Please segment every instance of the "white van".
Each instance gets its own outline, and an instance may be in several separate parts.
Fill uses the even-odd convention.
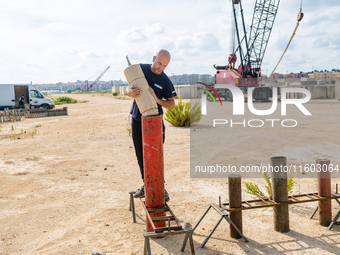
[[[53,100],[45,96],[38,90],[32,85],[28,84],[0,84],[0,110],[7,108],[11,109],[15,108],[19,108],[19,99],[23,94],[25,102],[29,103],[31,108],[33,105],[35,108],[42,107],[46,109],[52,109],[56,106]]]

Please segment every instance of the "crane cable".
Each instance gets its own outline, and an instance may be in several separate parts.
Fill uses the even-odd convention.
[[[277,64],[274,69],[271,73],[269,77],[271,77],[275,71],[277,67],[281,61],[287,50],[293,38],[294,37],[301,20],[302,20],[304,15],[303,16],[302,9],[302,2],[301,0],[300,12],[298,13],[297,20],[298,21],[296,25],[295,29],[286,48]]]

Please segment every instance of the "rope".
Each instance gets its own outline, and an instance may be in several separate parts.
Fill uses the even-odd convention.
[[[301,20],[302,20],[303,14],[301,11],[302,8],[300,8],[300,14],[299,12],[300,16],[301,14],[300,19],[298,15],[298,21],[297,23],[294,31],[287,46],[286,47],[286,48],[277,64],[274,69],[271,73],[269,77],[271,77],[275,71],[277,67],[281,61],[287,50],[292,40],[296,33],[296,32]]]
[[[281,61],[289,46],[292,40],[295,35],[295,34],[300,22],[297,22],[295,29],[292,36],[291,37],[289,42],[286,48],[277,64],[274,69],[271,73],[269,77],[273,76],[272,75],[275,71],[277,67]]]

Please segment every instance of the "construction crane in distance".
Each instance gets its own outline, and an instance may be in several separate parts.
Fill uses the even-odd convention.
[[[271,95],[271,89],[266,87],[259,87],[262,85],[261,76],[261,66],[276,16],[280,0],[256,0],[254,6],[253,16],[249,34],[247,34],[245,25],[241,0],[232,0],[232,4],[236,37],[238,45],[233,53],[229,55],[228,64],[223,66],[214,66],[216,70],[216,81],[215,88],[219,88],[218,93],[227,100],[230,99],[232,100],[230,91],[223,89],[225,84],[230,84],[241,88],[246,93],[248,87],[255,87],[253,97],[256,100],[267,100]],[[241,28],[239,29],[236,11],[236,6],[239,6],[239,10],[241,15]],[[235,68],[235,63],[237,59],[236,55],[239,55],[240,64],[238,68]]]
[[[91,86],[88,86],[88,82],[86,79],[85,84],[85,88],[86,90],[84,91],[89,91],[99,80],[106,72],[110,67],[110,66],[106,68],[96,79],[97,80],[95,80],[89,85]]]
[[[85,80],[84,84],[80,87],[76,88],[72,90],[67,90],[67,93],[70,93],[78,90],[81,91],[89,91],[89,89],[91,89],[99,80],[106,72],[110,67],[110,66],[108,67],[98,76],[96,80],[91,83],[89,87],[88,84],[88,80]]]

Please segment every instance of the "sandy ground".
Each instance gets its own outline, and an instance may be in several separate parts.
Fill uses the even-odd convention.
[[[0,254],[90,254],[98,252],[108,254],[143,254],[143,233],[145,229],[145,214],[138,200],[136,200],[137,223],[132,223],[132,215],[129,211],[129,191],[134,190],[142,184],[131,138],[126,131],[127,115],[131,106],[131,101],[114,99],[111,95],[97,95],[72,95],[74,99],[89,100],[88,103],[68,105],[69,115],[65,116],[29,119],[19,122],[13,124],[1,124],[0,134],[5,135],[16,133],[23,133],[19,139],[0,138]],[[243,212],[243,233],[251,242],[245,243],[243,239],[232,239],[229,234],[229,224],[223,221],[203,250],[199,247],[220,216],[211,210],[194,234],[195,254],[340,254],[340,226],[336,226],[330,231],[318,224],[318,213],[312,220],[308,217],[318,203],[314,202],[290,206],[290,232],[283,234],[275,232],[273,228],[273,208],[248,211]],[[220,194],[225,202],[228,196],[227,179],[190,179],[190,129],[174,128],[167,123],[166,140],[164,150],[166,187],[171,197],[169,204],[176,215],[182,222],[196,223],[211,202],[217,202]],[[326,131],[315,127],[309,128],[314,134],[337,144],[339,137],[339,119],[333,119],[332,113],[338,117],[340,103],[335,101],[318,101],[311,104],[313,111],[330,107],[326,115],[332,118],[333,127],[325,126]],[[170,236],[162,239],[151,240],[152,254],[190,254],[188,247],[181,253],[182,236]],[[312,179],[299,179],[293,193],[304,193],[317,191],[316,181]],[[328,154],[332,160],[339,160],[339,150],[336,148]],[[333,200],[333,216],[340,208]],[[243,199],[253,199],[253,197],[243,192]],[[284,153],[294,153],[294,145],[291,151],[285,148]],[[339,179],[332,179],[333,189],[335,181],[340,183]],[[263,180],[255,179],[262,187]],[[234,139],[238,139],[237,134],[233,134]]]

